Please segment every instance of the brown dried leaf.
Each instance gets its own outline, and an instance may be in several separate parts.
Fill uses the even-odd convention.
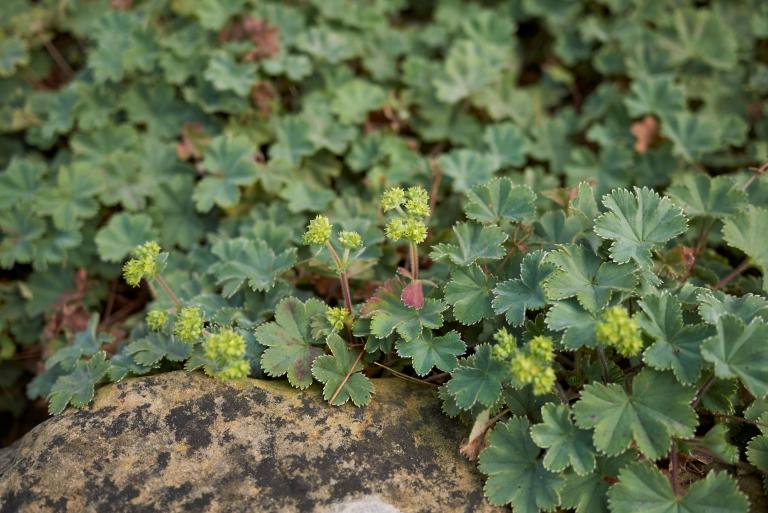
[[[266,117],[270,115],[278,97],[278,94],[271,82],[263,81],[253,86],[251,90],[251,100],[261,114]]]
[[[658,135],[659,127],[658,123],[654,117],[647,115],[640,121],[635,122],[631,126],[631,132],[634,136],[636,140],[634,147],[635,151],[640,154],[645,154]]]
[[[210,139],[205,133],[202,125],[198,123],[187,123],[182,126],[181,135],[182,140],[177,144],[176,148],[179,159],[183,161],[198,160],[202,158],[202,154]]]

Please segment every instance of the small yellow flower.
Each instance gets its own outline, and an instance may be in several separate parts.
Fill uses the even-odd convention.
[[[405,219],[402,238],[406,239],[417,244],[422,242],[426,239],[427,233],[427,228],[423,222],[414,218]]]
[[[149,328],[153,331],[159,331],[163,328],[166,323],[168,319],[168,312],[161,310],[153,310],[148,312],[146,316],[146,321]]]
[[[309,245],[313,244],[318,245],[324,245],[330,238],[332,229],[332,225],[327,217],[322,215],[318,215],[313,219],[310,222],[304,235],[303,240],[305,244]]]
[[[341,330],[346,324],[349,319],[350,315],[349,311],[343,307],[330,307],[326,312],[326,318],[333,328],[337,331]]]
[[[510,360],[517,352],[517,339],[504,328],[500,328],[494,335],[494,339],[497,343],[493,348],[493,354],[498,358],[504,360]]]
[[[409,215],[419,217],[426,217],[430,215],[429,198],[428,192],[422,186],[415,186],[409,188],[407,192],[407,199],[405,202],[405,208]]]
[[[405,222],[400,218],[395,218],[390,220],[387,224],[385,228],[385,233],[387,237],[393,241],[397,241],[403,239],[405,234]]]
[[[222,379],[241,379],[247,377],[250,372],[250,363],[245,359],[246,347],[245,339],[231,328],[225,328],[207,338],[203,345],[204,351],[207,358],[215,362],[216,369],[206,366],[206,373]]]
[[[543,362],[552,362],[554,359],[554,341],[549,337],[539,335],[530,340],[528,344],[528,351],[531,356],[536,359]]]
[[[142,278],[153,279],[157,275],[159,268],[157,260],[161,251],[161,247],[155,241],[149,241],[133,249],[133,258],[127,261],[123,267],[123,275],[125,280],[130,286],[135,287],[139,285]]]
[[[538,363],[531,357],[519,351],[513,358],[511,366],[511,370],[513,377],[522,383],[527,384],[532,383],[536,375],[540,373],[542,369]]]
[[[127,284],[132,287],[138,287],[144,275],[144,267],[141,261],[134,259],[129,259],[123,266],[122,273],[123,271],[123,277]]]
[[[382,196],[381,205],[384,212],[387,212],[391,210],[396,209],[404,203],[406,199],[405,191],[399,187],[392,187],[384,192]]]
[[[204,350],[207,357],[212,360],[229,360],[240,359],[245,355],[246,346],[244,338],[233,330],[229,328],[225,328],[207,338],[204,344]]]
[[[339,235],[339,241],[342,246],[348,249],[354,249],[359,248],[362,244],[362,239],[359,233],[352,231],[342,231]]]
[[[188,343],[192,343],[198,340],[203,334],[203,318],[199,308],[195,307],[185,307],[179,312],[174,325],[174,332],[177,338]]]
[[[242,379],[248,377],[250,373],[250,363],[243,359],[234,361],[218,372],[213,373],[214,376],[225,380],[233,380]],[[210,368],[205,370],[210,374]]]
[[[555,370],[550,367],[546,367],[537,374],[534,377],[532,382],[534,395],[543,395],[551,392],[554,387],[556,380]]]
[[[639,327],[636,320],[630,316],[626,308],[617,305],[606,310],[603,315],[601,320],[596,327],[596,335],[598,342],[604,345],[613,347],[619,354],[628,357],[637,355],[643,350],[643,343]]]

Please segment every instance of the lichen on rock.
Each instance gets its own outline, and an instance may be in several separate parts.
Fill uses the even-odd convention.
[[[457,450],[463,430],[440,413],[439,404],[432,390],[392,379],[377,380],[375,398],[367,408],[329,408],[315,387],[299,392],[282,382],[257,380],[222,382],[196,373],[177,372],[123,381],[100,390],[93,405],[83,410],[70,410],[43,423],[10,448],[0,451],[0,513],[21,512],[240,512],[324,512],[358,511],[361,504],[375,504],[383,512],[497,512],[482,497],[481,481],[471,464],[462,459]]]

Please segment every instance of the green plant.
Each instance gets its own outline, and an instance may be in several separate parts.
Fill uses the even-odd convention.
[[[473,2],[348,1],[228,2],[69,0],[11,0],[0,6],[0,228],[0,408],[20,413],[25,405],[19,389],[28,380],[27,396],[48,398],[51,411],[87,404],[99,383],[186,367],[224,378],[278,376],[303,389],[317,380],[330,404],[371,401],[374,376],[391,375],[437,389],[446,413],[473,427],[462,452],[478,459],[491,503],[512,505],[515,511],[633,512],[639,509],[744,512],[748,507],[731,474],[766,470],[766,359],[768,250],[759,224],[768,214],[767,166],[768,11],[761,1],[636,0]],[[704,462],[706,477],[681,471],[687,461]]]

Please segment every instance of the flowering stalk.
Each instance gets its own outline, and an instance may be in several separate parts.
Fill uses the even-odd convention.
[[[362,237],[357,232],[351,231],[341,231],[338,237],[338,241],[344,248],[343,259],[338,253],[330,242],[333,227],[327,217],[318,215],[310,222],[304,235],[304,243],[310,245],[316,245],[325,246],[334,261],[340,284],[345,307],[351,316],[353,312],[352,300],[347,271],[349,264],[350,254],[350,250],[358,248],[362,246]]]
[[[423,294],[419,277],[418,244],[426,240],[427,230],[425,220],[430,214],[429,194],[422,186],[410,187],[407,191],[397,187],[388,189],[382,196],[381,205],[384,212],[394,211],[397,215],[389,220],[385,228],[386,235],[391,241],[407,240],[409,244],[410,278],[412,283],[404,289],[403,301],[409,306],[417,308],[421,307],[423,303]]]
[[[132,253],[133,257],[126,262],[123,267],[123,276],[128,285],[135,287],[139,286],[142,279],[146,279],[151,287],[151,280],[156,280],[174,303],[178,312],[182,307],[182,303],[178,297],[163,278],[160,273],[164,263],[164,259],[161,253],[161,247],[155,241],[148,241],[134,249]]]

